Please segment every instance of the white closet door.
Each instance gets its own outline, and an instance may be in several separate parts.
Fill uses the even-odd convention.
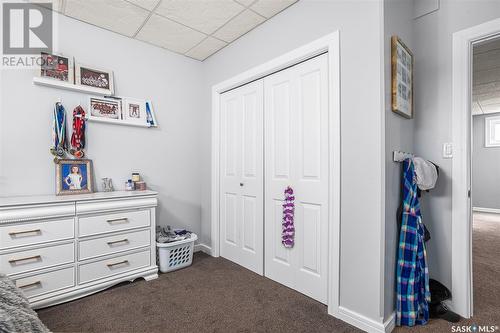
[[[259,80],[228,92],[221,95],[221,140],[220,211],[220,246],[221,256],[239,264],[259,274],[263,275],[263,207],[264,203],[263,172],[263,81]]]
[[[328,149],[328,100],[327,55],[322,55],[272,75],[264,79],[265,113],[265,276],[307,295],[323,303],[327,303],[328,197]],[[287,186],[291,186],[295,194],[295,244],[293,248],[285,248],[281,242],[284,191]]]

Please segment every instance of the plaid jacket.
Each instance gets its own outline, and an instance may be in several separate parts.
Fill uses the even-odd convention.
[[[423,325],[427,323],[429,318],[429,308],[428,303],[430,302],[429,281],[428,269],[426,261],[426,253],[424,241],[424,228],[420,211],[420,206],[417,194],[417,185],[415,181],[414,165],[410,158],[403,163],[404,176],[403,197],[403,210],[399,244],[397,268],[397,300],[396,323],[399,326],[408,326]]]

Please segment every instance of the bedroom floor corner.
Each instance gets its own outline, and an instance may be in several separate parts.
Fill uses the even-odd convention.
[[[52,332],[102,332],[106,331],[123,332],[288,332],[360,332],[359,330],[327,314],[326,306],[295,291],[222,258],[214,258],[200,252],[195,254],[192,266],[178,271],[160,275],[158,279],[148,282],[141,280],[131,283],[126,283],[102,292],[71,302],[39,310],[40,318]]]

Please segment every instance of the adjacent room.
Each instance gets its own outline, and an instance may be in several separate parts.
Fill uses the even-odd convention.
[[[2,57],[0,68],[0,332],[414,332],[496,332],[500,323],[498,285],[500,238],[500,99],[500,38],[500,0],[1,0]]]

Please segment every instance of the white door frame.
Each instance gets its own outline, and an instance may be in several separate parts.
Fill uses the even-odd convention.
[[[471,187],[471,105],[472,79],[472,44],[500,34],[500,18],[463,30],[453,33],[453,56],[452,109],[453,152],[452,169],[452,298],[450,307],[464,318],[470,318],[473,312],[472,263],[472,209],[468,192]]]
[[[263,77],[301,62],[317,55],[328,52],[329,109],[329,121],[330,125],[329,144],[330,151],[329,162],[330,177],[329,184],[329,212],[328,295],[328,313],[335,316],[338,312],[339,304],[340,244],[340,121],[340,49],[339,30],[330,34],[238,75],[212,87],[212,163],[211,186],[211,247],[213,256],[218,257],[220,252],[219,233],[219,189],[219,178],[220,158],[219,154],[220,140],[220,95],[224,92]]]

